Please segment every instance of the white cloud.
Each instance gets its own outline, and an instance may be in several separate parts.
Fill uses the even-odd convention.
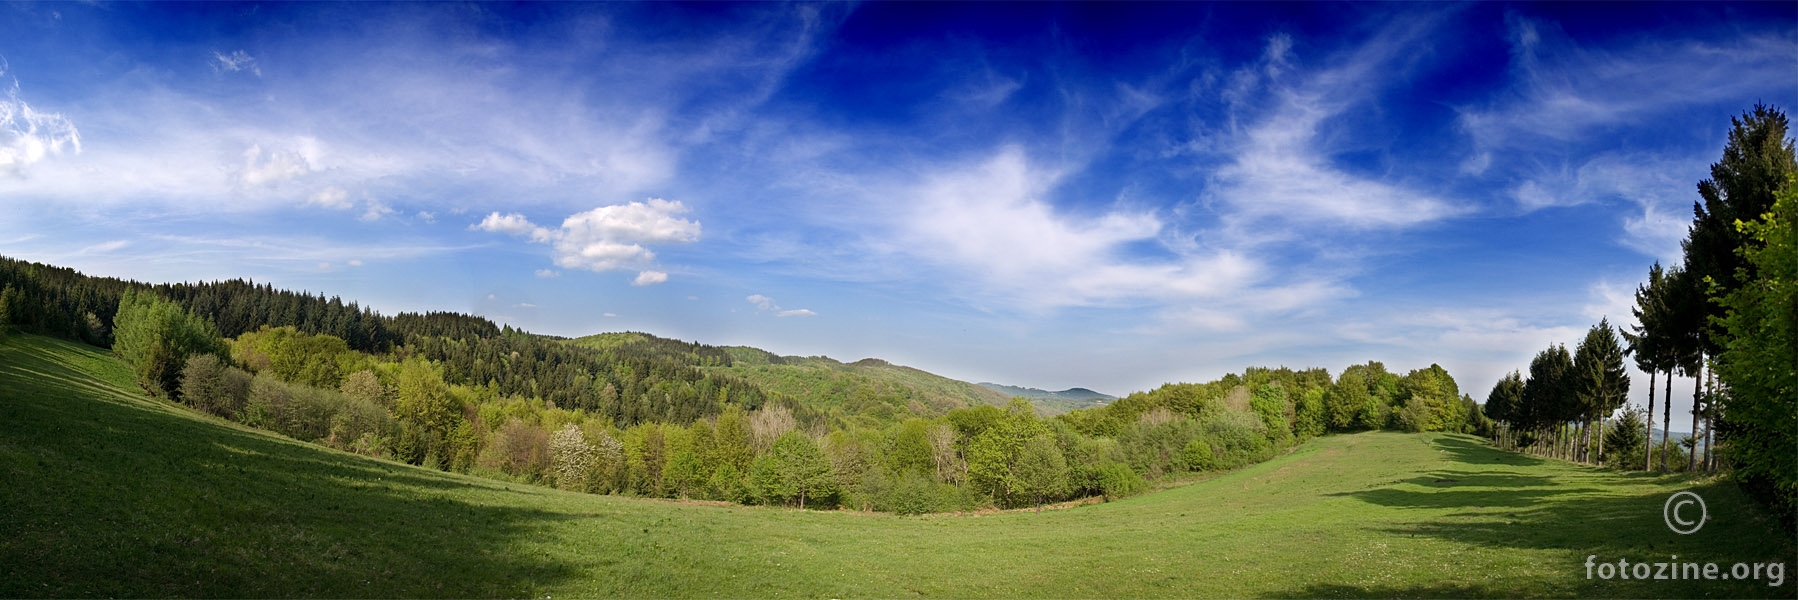
[[[817,313],[808,309],[782,309],[774,299],[760,294],[747,296],[746,300],[757,307],[758,312],[773,312],[778,318],[815,316]]]
[[[1420,29],[1395,26],[1345,59],[1341,64],[1289,84],[1282,75],[1290,71],[1291,40],[1283,35],[1271,38],[1259,69],[1251,65],[1236,73],[1235,111],[1271,101],[1275,108],[1260,117],[1228,150],[1233,160],[1216,172],[1209,196],[1231,208],[1228,217],[1239,225],[1264,219],[1343,226],[1362,230],[1399,228],[1437,221],[1463,212],[1451,203],[1431,195],[1345,171],[1330,164],[1327,142],[1317,134],[1320,127],[1346,114],[1359,103],[1369,101],[1378,74],[1401,56],[1402,49],[1420,33]],[[1249,93],[1260,88],[1263,94]]]
[[[228,55],[214,50],[212,65],[215,72],[229,72],[248,71],[259,77],[262,75],[256,59],[242,50],[237,50]]]
[[[113,240],[110,241],[86,247],[78,251],[79,254],[87,254],[112,252],[129,246],[131,242],[127,240]]]
[[[37,110],[20,98],[20,90],[16,81],[0,100],[0,175],[23,175],[27,167],[48,157],[61,155],[66,149],[78,154],[82,151],[81,136],[73,122],[58,113],[46,113]],[[0,63],[0,75],[4,75],[4,65]]]
[[[519,303],[512,305],[512,308],[537,308],[537,305],[530,303]]]
[[[351,208],[354,204],[348,199],[349,194],[346,190],[333,186],[329,186],[312,195],[308,199],[308,203],[335,210],[345,210]]]
[[[360,267],[364,265],[363,261],[359,259],[351,259],[346,263],[350,266],[355,267]]]
[[[397,212],[382,201],[370,198],[366,202],[366,209],[359,219],[363,221],[376,221],[388,215]]]
[[[434,224],[436,221],[436,216],[434,213],[427,211],[420,211],[416,213],[416,217],[420,220],[428,224]]]
[[[1756,98],[1785,86],[1790,91],[1792,56],[1798,53],[1798,44],[1791,37],[1732,35],[1709,40],[1668,41],[1650,37],[1612,47],[1581,46],[1554,24],[1515,18],[1511,20],[1513,90],[1489,105],[1460,108],[1459,125],[1472,139],[1472,152],[1463,167],[1467,173],[1482,173],[1497,163],[1532,160],[1599,133],[1605,128],[1647,121],[1691,106]]]
[[[632,285],[637,286],[650,286],[665,283],[668,279],[668,274],[664,272],[649,270],[641,271],[633,281]]]
[[[557,278],[561,276],[561,272],[550,269],[537,269],[534,273],[536,277],[548,279],[549,278]]]
[[[289,181],[317,170],[323,154],[323,146],[318,140],[309,136],[299,136],[285,144],[273,145],[266,149],[260,143],[251,145],[243,151],[243,162],[237,173],[236,182],[246,188],[254,188]]]
[[[615,318],[619,315],[610,312],[606,312],[601,315],[606,318]]]
[[[690,210],[678,201],[650,199],[646,201],[601,207],[569,216],[556,231],[536,225],[522,215],[492,213],[470,228],[530,238],[532,242],[553,244],[555,265],[565,268],[577,268],[600,272],[651,265],[656,255],[646,246],[656,244],[683,244],[698,241],[701,231],[700,223],[678,217]],[[666,273],[646,270],[637,277],[638,285],[651,285],[666,280]]]

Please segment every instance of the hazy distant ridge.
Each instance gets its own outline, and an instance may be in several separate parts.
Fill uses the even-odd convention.
[[[1080,387],[1076,387],[1060,391],[1047,391],[1039,389],[1005,385],[988,382],[981,382],[976,385],[1011,396],[1038,399],[1047,399],[1081,401],[1107,401],[1116,399],[1116,397]]]

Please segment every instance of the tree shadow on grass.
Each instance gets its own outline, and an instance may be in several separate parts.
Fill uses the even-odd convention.
[[[481,484],[387,462],[342,454],[169,410],[151,400],[99,399],[91,376],[51,361],[25,361],[10,355],[0,358],[0,531],[1,597],[117,596],[136,597],[513,597],[530,595],[575,575],[575,567],[519,547],[552,523],[578,516],[518,506],[499,482]]]
[[[1453,584],[1437,584],[1410,586],[1358,586],[1335,584],[1315,584],[1292,590],[1263,595],[1268,598],[1475,598],[1514,597],[1517,595],[1486,587]]]
[[[1776,522],[1752,505],[1733,483],[1716,481],[1698,483],[1689,488],[1705,500],[1710,518],[1698,532],[1684,535],[1671,531],[1662,513],[1672,491],[1645,478],[1567,464],[1521,473],[1504,468],[1518,463],[1489,456],[1501,451],[1446,435],[1434,442],[1450,456],[1452,467],[1375,488],[1339,494],[1384,507],[1418,510],[1415,522],[1369,524],[1368,530],[1396,536],[1426,536],[1490,549],[1532,551],[1532,556],[1560,556],[1544,570],[1557,576],[1516,579],[1489,589],[1456,584],[1410,588],[1359,587],[1335,585],[1313,586],[1280,593],[1291,596],[1461,597],[1499,595],[1580,595],[1650,597],[1791,597],[1791,587],[1770,587],[1767,581],[1649,581],[1588,579],[1584,562],[1589,555],[1599,562],[1669,561],[1671,557],[1723,564],[1785,561],[1789,571],[1795,554],[1791,542],[1776,532]]]

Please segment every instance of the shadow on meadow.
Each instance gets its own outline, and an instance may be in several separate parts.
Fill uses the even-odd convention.
[[[478,484],[362,457],[322,454],[324,450],[220,422],[169,416],[178,410],[149,399],[137,400],[45,355],[73,351],[62,342],[12,340],[0,346],[0,505],[0,560],[7,567],[0,590],[3,597],[110,596],[145,597],[174,596],[486,597],[527,595],[574,574],[571,567],[517,548],[545,522],[574,516],[481,502],[504,483]]]
[[[1555,577],[1514,581],[1490,589],[1477,587],[1365,588],[1335,585],[1315,586],[1280,593],[1299,597],[1446,597],[1555,595],[1661,597],[1672,596],[1791,597],[1794,583],[1789,577],[1782,587],[1769,587],[1766,582],[1601,580],[1586,578],[1585,557],[1595,554],[1598,561],[1667,561],[1676,554],[1684,561],[1718,562],[1725,568],[1736,562],[1792,561],[1793,543],[1779,534],[1774,521],[1757,508],[1731,482],[1686,480],[1681,477],[1619,472],[1543,460],[1496,449],[1469,438],[1442,436],[1431,443],[1449,459],[1449,467],[1373,489],[1336,494],[1387,507],[1419,510],[1420,518],[1412,523],[1378,525],[1372,530],[1396,536],[1425,536],[1496,549],[1561,551],[1565,565],[1544,565]],[[1687,488],[1706,499],[1710,518],[1701,530],[1688,536],[1671,532],[1663,518],[1663,507],[1672,493]]]

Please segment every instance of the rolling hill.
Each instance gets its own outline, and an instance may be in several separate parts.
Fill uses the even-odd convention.
[[[1321,437],[1269,462],[1122,501],[1034,513],[1023,511],[918,517],[762,508],[585,495],[453,474],[337,452],[198,414],[138,393],[125,366],[91,346],[16,334],[0,342],[0,547],[0,596],[563,597],[622,596],[679,597],[881,596],[992,597],[1791,597],[1793,544],[1729,482],[1608,471],[1503,452],[1465,435],[1379,432]],[[1665,561],[1672,556],[1724,565],[1785,561],[1784,581],[1603,579],[1586,577],[1585,560]],[[1676,491],[1701,494],[1711,518],[1697,534],[1675,535],[1662,522],[1663,503]]]
[[[1059,414],[1076,410],[1101,406],[1105,403],[1117,398],[1088,389],[1077,387],[1059,391],[1048,391],[1035,388],[1020,387],[986,382],[982,382],[975,385],[1011,396],[1027,398],[1044,410],[1048,414]]]

